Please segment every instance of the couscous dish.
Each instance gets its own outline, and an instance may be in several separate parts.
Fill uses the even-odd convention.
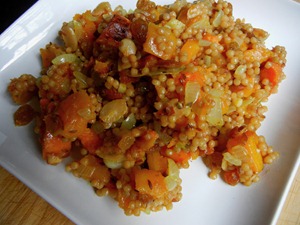
[[[158,211],[164,208],[171,209],[173,202],[178,202],[182,198],[180,170],[188,167],[191,160],[202,160],[209,169],[209,177],[215,179],[219,176],[227,183],[233,185],[240,183],[248,186],[259,180],[259,175],[266,165],[271,163],[279,156],[257,132],[268,108],[263,104],[271,94],[276,93],[279,84],[285,77],[283,71],[286,61],[286,52],[284,47],[279,46],[269,49],[264,45],[269,34],[262,29],[254,27],[243,20],[233,18],[233,6],[227,1],[199,0],[192,3],[182,0],[177,0],[171,5],[159,5],[149,0],[137,0],[136,9],[126,11],[121,5],[113,9],[108,2],[102,2],[96,8],[74,16],[73,20],[64,23],[59,31],[60,43],[51,42],[40,50],[41,60],[41,76],[25,74],[11,80],[8,89],[14,102],[21,105],[14,115],[15,125],[25,125],[36,120],[35,131],[39,136],[43,158],[48,164],[56,165],[68,156],[73,161],[65,166],[67,171],[88,181],[99,196],[108,195],[115,199],[127,215],[138,215],[142,212]],[[199,171],[199,176],[204,175],[206,171]],[[33,106],[32,102],[38,102],[38,107]]]

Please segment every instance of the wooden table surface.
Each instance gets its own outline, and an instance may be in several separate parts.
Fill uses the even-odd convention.
[[[0,166],[0,225],[52,225],[56,224],[65,225],[70,225],[75,224],[57,210],[36,194],[16,178]],[[300,225],[300,167],[292,185],[278,221],[276,225]]]

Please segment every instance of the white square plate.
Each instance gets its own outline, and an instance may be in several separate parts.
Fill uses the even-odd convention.
[[[143,213],[140,217],[126,216],[114,201],[107,197],[99,198],[85,181],[76,178],[64,171],[64,165],[54,166],[47,165],[41,158],[40,148],[31,126],[21,127],[15,127],[12,116],[17,107],[11,100],[7,91],[7,86],[11,78],[16,77],[24,73],[29,73],[38,76],[40,71],[40,62],[39,49],[57,38],[57,33],[64,21],[70,21],[75,13],[81,13],[96,6],[101,0],[62,0],[54,2],[50,0],[40,0],[5,31],[0,37],[0,75],[1,79],[0,88],[1,93],[0,122],[0,164],[77,224],[107,224],[112,225],[127,224],[160,225],[165,224],[180,225],[184,224],[195,225],[210,225],[225,224],[236,225],[275,224],[299,164],[300,128],[300,87],[300,65],[299,60],[300,40],[300,4],[290,0],[231,0],[235,18],[244,18],[255,27],[263,28],[271,34],[267,42],[268,47],[279,45],[285,46],[288,53],[285,71],[287,78],[280,85],[278,94],[272,95],[267,105],[269,110],[259,132],[265,136],[269,144],[280,153],[280,158],[275,164],[266,167],[261,176],[261,181],[249,187],[239,185],[232,187],[226,184],[220,179],[215,181],[208,178],[206,169],[201,160],[193,161],[190,168],[181,172],[183,183],[183,198],[179,203],[175,203],[172,211],[163,211],[147,215]],[[122,3],[125,8],[135,8],[135,0]],[[171,3],[173,0],[156,0],[157,3],[164,4]],[[113,8],[122,2],[115,0],[110,0]]]

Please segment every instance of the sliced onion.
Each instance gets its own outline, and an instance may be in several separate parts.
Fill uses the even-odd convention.
[[[73,74],[75,77],[79,85],[79,88],[83,89],[88,87],[87,82],[87,76],[84,74],[78,71],[74,71]]]
[[[87,120],[90,120],[94,118],[94,116],[92,110],[89,108],[82,108],[77,111],[78,115],[79,115],[83,118]]]
[[[63,54],[61,55],[60,55],[54,58],[52,61],[53,64],[56,65],[64,63],[79,63],[80,61],[80,59],[74,54]]]
[[[164,141],[163,142],[163,143],[168,144],[169,144],[172,139],[172,137],[165,132],[162,132],[162,128],[160,123],[156,121],[154,123],[154,128],[155,132],[159,135],[160,140]]]
[[[224,171],[228,171],[228,162],[223,158],[221,165],[222,170]]]
[[[217,14],[212,23],[213,26],[216,27],[217,27],[221,24],[222,18],[224,14],[225,13],[221,10],[219,10]]]
[[[188,81],[186,84],[185,89],[185,105],[191,105],[199,98],[200,92],[200,84],[197,82]]]
[[[121,40],[119,49],[122,54],[127,57],[130,55],[135,55],[137,50],[137,48],[135,44],[131,39],[125,38]]]
[[[103,158],[103,161],[106,166],[111,169],[118,169],[122,167],[123,165],[124,159],[123,155],[117,155],[115,156],[107,156]]]
[[[243,44],[244,40],[238,36],[235,37],[235,42],[237,43],[239,47]]]
[[[249,160],[248,152],[246,148],[240,145],[237,145],[235,146],[230,149],[230,153],[236,158],[242,161],[243,162],[248,162]]]
[[[201,12],[198,7],[198,5],[193,5],[188,9],[187,14],[187,19],[191,19],[194,18],[200,14]]]
[[[228,152],[224,152],[226,153],[223,153],[224,160],[225,160],[233,165],[237,166],[241,166],[242,164],[242,160],[239,159],[235,157],[231,154]]]
[[[239,65],[235,71],[234,76],[237,78],[241,77],[246,71],[247,67],[246,65]]]
[[[178,179],[179,177],[179,169],[176,163],[172,159],[168,158],[167,161],[168,159],[168,164],[167,175],[173,177],[174,179]]]
[[[110,12],[111,10],[111,6],[109,2],[103,2],[99,4],[98,4],[94,10],[92,11],[92,15],[95,16],[100,17],[98,16],[105,14],[103,13]]]
[[[126,119],[122,121],[121,128],[124,129],[130,130],[135,127],[136,121],[135,115],[132,112],[131,115],[130,113]]]
[[[123,117],[127,112],[128,108],[125,99],[117,99],[115,100],[114,100],[105,104],[100,112],[100,118],[103,122],[108,123],[112,123],[117,121]]]
[[[75,20],[72,21],[74,29],[74,30],[77,40],[80,40],[84,34],[84,30],[82,24],[79,22]]]
[[[72,25],[74,24],[70,23],[62,26],[61,31],[61,35],[66,47],[70,47],[73,51],[77,50],[78,46],[78,42],[74,29],[73,30]]]
[[[252,103],[254,101],[254,97],[250,96],[248,99],[244,100],[243,99],[243,103],[241,107],[245,108],[246,107]]]
[[[179,177],[179,169],[177,165],[172,159],[168,158],[168,162],[167,175],[164,180],[166,184],[168,191],[172,191],[181,181]]]
[[[97,167],[91,166],[85,166],[81,164],[80,164],[78,168],[76,170],[78,173],[79,177],[81,177],[85,179],[90,179],[88,178],[92,177],[93,174],[96,168]]]
[[[174,18],[173,18],[167,22],[164,26],[170,29],[178,31],[180,33],[182,33],[185,29],[186,25],[179,20],[178,20]]]
[[[189,27],[193,29],[197,29],[206,30],[211,27],[209,20],[209,18],[207,17],[202,17],[200,20],[194,23],[190,26]]]
[[[206,47],[211,45],[211,42],[207,40],[201,39],[199,41],[199,45],[203,47]]]
[[[168,191],[172,191],[178,184],[174,178],[170,176],[168,176],[164,178],[165,183]]]
[[[130,135],[124,135],[118,143],[118,146],[122,151],[126,151],[128,149],[133,145],[135,141],[135,137],[134,137]]]
[[[209,67],[211,64],[211,60],[212,62],[211,58],[212,57],[207,55],[205,56],[204,57],[204,62],[207,67]]]
[[[215,126],[223,126],[224,123],[222,109],[222,103],[221,99],[222,91],[218,90],[212,90],[211,89],[210,94],[215,103],[214,105],[209,111],[207,115],[207,120],[210,125]]]

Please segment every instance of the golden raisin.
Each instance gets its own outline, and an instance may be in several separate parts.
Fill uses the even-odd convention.
[[[23,126],[29,124],[34,118],[36,114],[35,110],[29,104],[25,104],[21,106],[20,106],[16,112],[14,114],[14,122],[16,126]]]

